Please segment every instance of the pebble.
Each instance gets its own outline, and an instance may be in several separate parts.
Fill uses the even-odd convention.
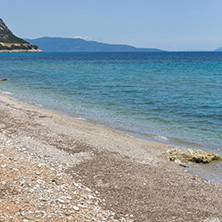
[[[88,195],[89,200],[90,199],[94,199],[95,197],[91,195]]]
[[[73,206],[73,209],[77,211],[79,210],[79,207],[75,206]]]
[[[78,204],[78,207],[85,208],[87,208],[87,206],[80,204]]]
[[[56,200],[60,203],[65,204],[65,201],[61,199]]]

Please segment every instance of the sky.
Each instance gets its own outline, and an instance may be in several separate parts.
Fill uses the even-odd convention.
[[[56,37],[66,37],[70,38],[79,37],[89,40],[115,44],[128,44],[136,47],[155,48],[172,51],[210,51],[222,46],[222,0],[40,0],[36,1],[32,0],[0,0],[0,16],[15,35],[24,38],[37,38],[45,36]]]

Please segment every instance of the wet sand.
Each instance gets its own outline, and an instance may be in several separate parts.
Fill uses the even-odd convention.
[[[98,191],[101,198],[104,199],[104,208],[115,213],[117,219],[129,215],[133,215],[134,221],[222,221],[222,184],[216,183],[185,172],[184,168],[180,168],[176,165],[168,161],[164,153],[173,147],[169,145],[137,139],[126,134],[82,121],[47,110],[32,106],[0,94],[0,134],[12,141],[14,149],[26,155],[30,155],[40,162],[59,170],[64,173],[74,181],[80,183],[94,191]]]

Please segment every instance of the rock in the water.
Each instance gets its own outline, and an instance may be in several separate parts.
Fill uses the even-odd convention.
[[[192,163],[190,162],[197,163],[208,163],[214,160],[222,160],[222,157],[217,155],[210,152],[206,152],[198,149],[189,149],[181,148],[179,149],[169,150],[168,153],[168,158],[171,162],[172,161],[179,163],[183,162],[184,163]]]
[[[9,79],[0,79],[1,83],[3,81],[7,81]]]

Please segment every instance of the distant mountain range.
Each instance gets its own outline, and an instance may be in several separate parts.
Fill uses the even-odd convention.
[[[79,38],[71,38],[49,37],[44,37],[33,39],[23,39],[16,36],[11,31],[6,25],[2,19],[0,19],[0,52],[42,52],[42,50],[45,52],[161,52],[165,50],[154,48],[136,48],[136,47],[124,44],[110,44],[93,41],[89,41]],[[222,51],[222,47],[220,47],[213,51]]]
[[[78,38],[69,38],[49,37],[41,37],[43,38],[31,39],[24,39],[34,45],[38,45],[44,52],[160,52],[164,50],[162,50],[154,48],[137,48],[129,45],[113,44],[99,43],[101,42],[82,40],[84,39]]]

